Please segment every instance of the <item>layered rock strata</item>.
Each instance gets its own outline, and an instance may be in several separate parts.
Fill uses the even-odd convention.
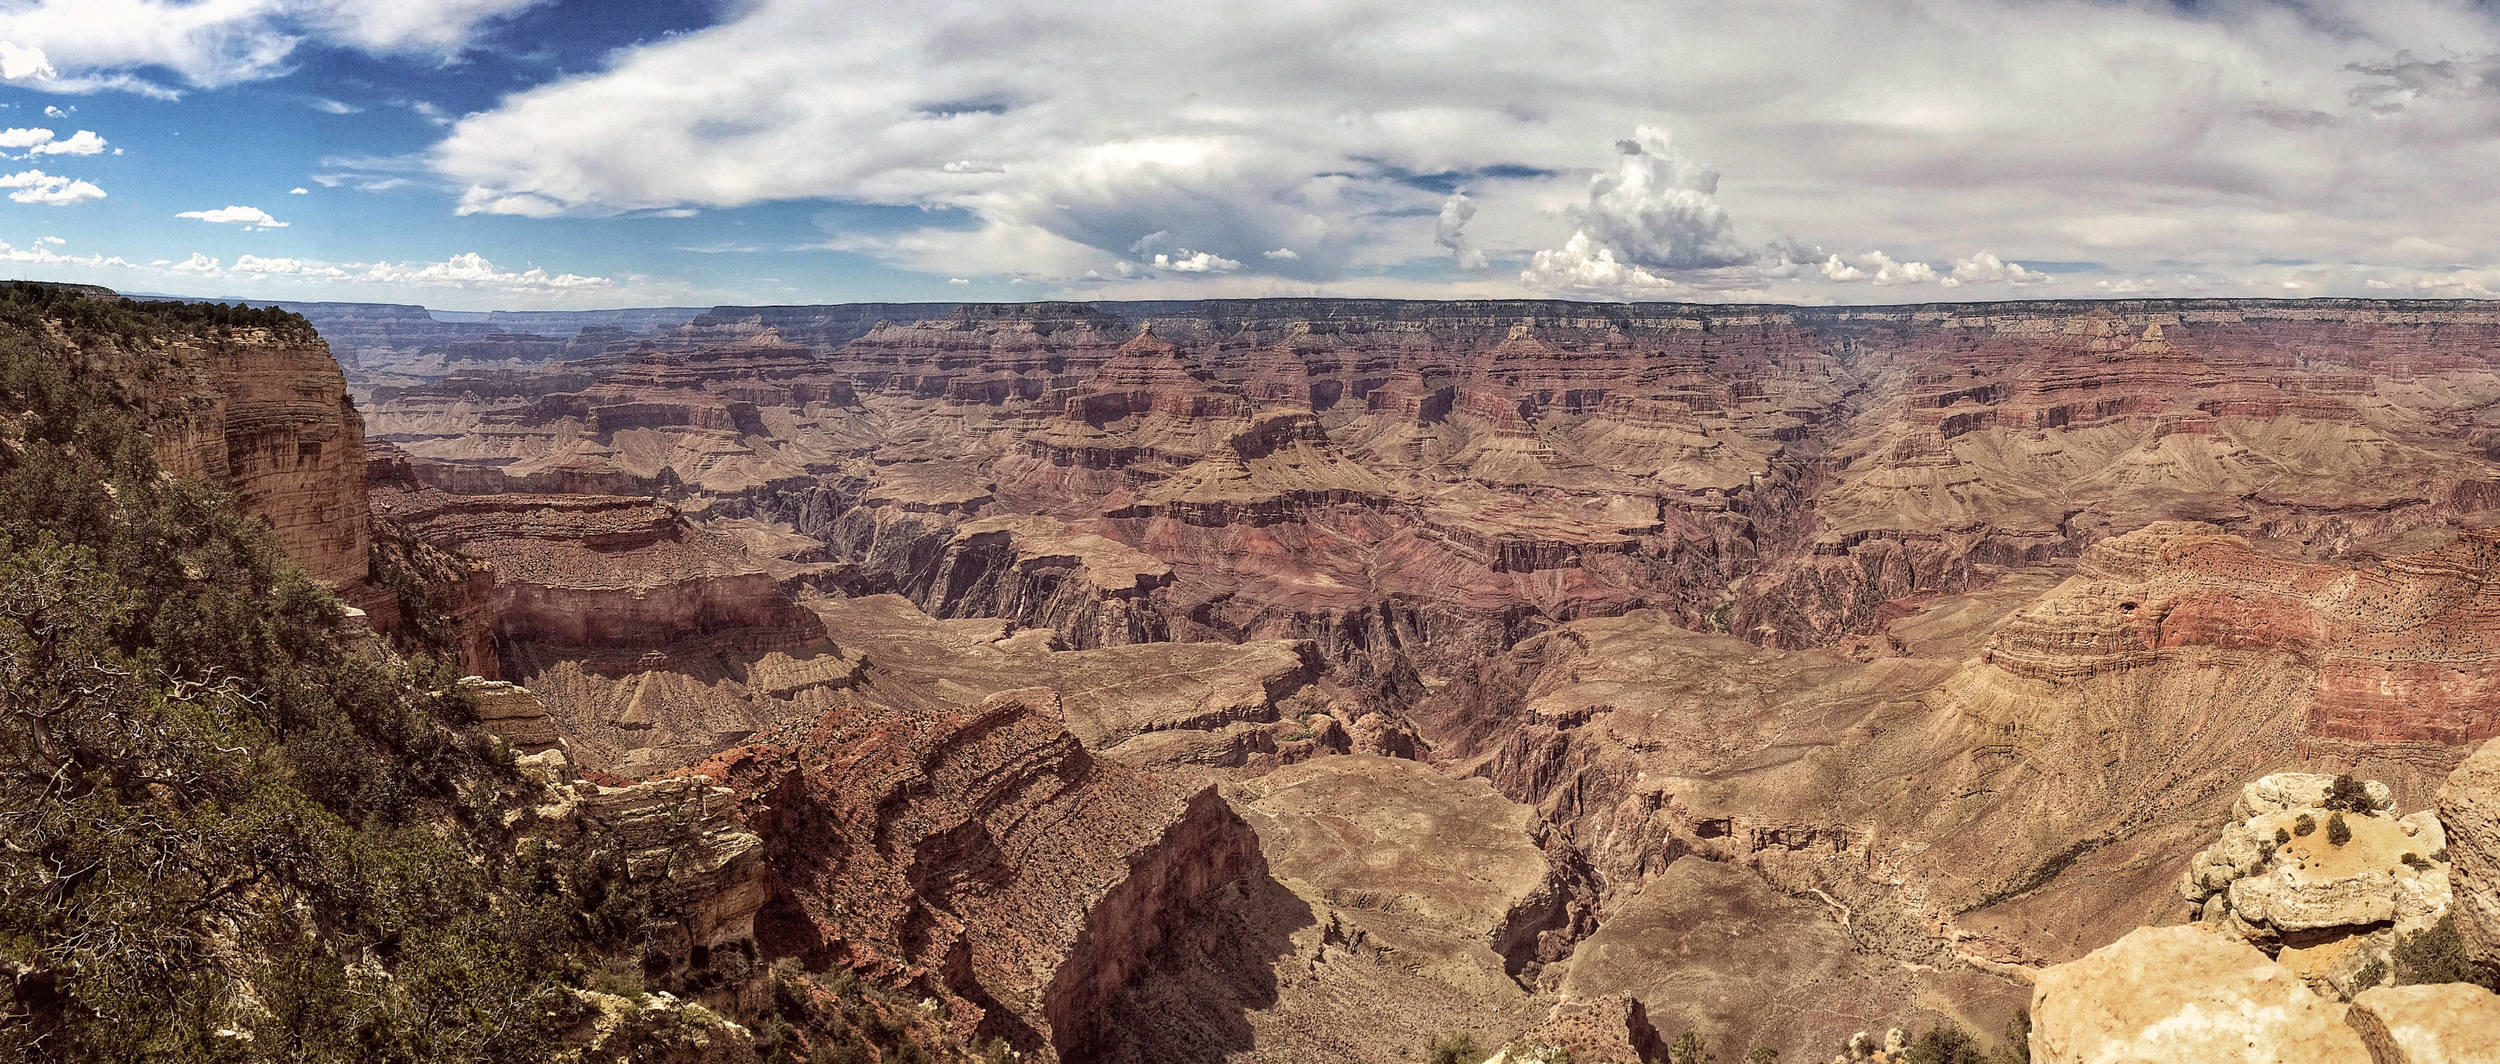
[[[1096,1059],[1138,1032],[1105,1028],[1104,1009],[1166,940],[1209,933],[1214,915],[1233,907],[1266,876],[1255,838],[1209,788],[1183,792],[1093,757],[1067,731],[1047,690],[1001,693],[971,705],[848,706],[707,761],[694,774],[734,789],[778,876],[757,928],[769,951],[842,968],[954,1003],[969,1036],[996,1037],[1042,1058]]]

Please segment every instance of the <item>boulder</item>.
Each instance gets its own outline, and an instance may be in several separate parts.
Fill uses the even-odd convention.
[[[2487,965],[2500,965],[2500,743],[2486,742],[2450,775],[2437,796],[2438,814],[2454,870],[2452,889],[2456,928],[2471,954]]]
[[[2358,1033],[2342,1021],[2343,1006],[2310,990],[2295,973],[2272,962],[2250,944],[2195,925],[2142,928],[2080,959],[2042,970],[2033,996],[2032,1060],[2037,1064],[2361,1064],[2372,1060]]]
[[[2482,1064],[2500,1059],[2500,996],[2472,984],[2454,983],[2436,985],[2374,988],[2355,997],[2347,1020],[2360,1034],[2377,1064]]]

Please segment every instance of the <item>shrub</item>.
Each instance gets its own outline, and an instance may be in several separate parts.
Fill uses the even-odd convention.
[[[1907,1047],[1903,1059],[1906,1064],[1990,1064],[1976,1037],[1956,1024],[1947,1022],[1929,1029]]]
[[[2307,813],[2303,813],[2294,821],[2293,834],[2298,836],[2305,837],[2315,832],[2317,825],[2315,818]]]
[[[2329,811],[2367,813],[2375,808],[2375,804],[2371,801],[2365,784],[2348,774],[2339,774],[2330,786],[2329,792],[2321,806]]]
[[[2331,845],[2339,847],[2348,843],[2353,836],[2342,812],[2336,812],[2330,816],[2327,827],[2327,838]]]
[[[2401,858],[2402,863],[2417,871],[2429,871],[2432,867],[2432,862],[2417,853],[2409,851],[2403,854]]]
[[[1745,1064],[1779,1064],[1780,1055],[1777,1049],[1769,1046],[1758,1046],[1746,1056]]]
[[[2288,844],[2291,840],[2292,836],[2290,832],[2282,828],[2278,828],[2274,836],[2274,841],[2277,846]]]
[[[2428,929],[2400,937],[2392,952],[2394,985],[2416,985],[2457,982],[2470,983],[2500,992],[2500,974],[2477,964],[2469,954],[2455,927],[2453,914],[2448,914]]]
[[[1677,1037],[1670,1047],[1668,1058],[1669,1064],[1716,1064],[1716,1056],[1708,1049],[1706,1041],[1695,1030],[1687,1029]]]
[[[1432,1064],[1480,1064],[1489,1054],[1478,1046],[1471,1033],[1462,1030],[1444,1033],[1434,1039],[1428,1049],[1427,1058]]]

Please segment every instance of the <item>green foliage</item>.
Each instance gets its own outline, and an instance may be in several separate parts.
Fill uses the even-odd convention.
[[[1443,1033],[1435,1038],[1428,1048],[1426,1060],[1431,1064],[1478,1064],[1490,1056],[1489,1052],[1479,1047],[1471,1033],[1463,1030]]]
[[[2355,993],[2385,984],[2392,974],[2391,966],[2384,960],[2372,959],[2355,973],[2352,979],[2351,991]]]
[[[280,340],[307,342],[319,339],[311,324],[300,316],[277,308],[256,308],[240,304],[137,301],[101,295],[102,290],[33,282],[0,282],[0,332],[38,336],[55,327],[78,343],[111,340],[127,345],[153,343],[181,336],[228,334],[241,329],[263,330]]]
[[[531,1061],[546,1056],[552,1004],[584,944],[615,932],[579,887],[602,873],[478,858],[508,850],[492,823],[463,818],[461,795],[509,778],[483,745],[455,741],[445,724],[466,718],[441,665],[349,655],[339,638],[337,601],[285,560],[268,531],[205,486],[160,475],[141,422],[44,332],[0,332],[0,671],[0,1058],[58,1061]],[[0,284],[0,322],[37,312],[103,329],[116,323],[283,325],[266,315],[51,300],[42,289]]]
[[[2471,983],[2500,992],[2500,974],[2477,964],[2469,954],[2455,927],[2453,914],[2445,915],[2429,929],[2400,937],[2392,952],[2394,985],[2416,985],[2456,982]]]
[[[2327,839],[2331,845],[2339,847],[2348,843],[2353,836],[2342,812],[2336,812],[2330,816],[2327,826]]]
[[[2277,846],[2287,844],[2292,840],[2292,835],[2286,829],[2278,828],[2274,836],[2274,841]]]
[[[1978,1039],[1968,1031],[1948,1021],[1931,1028],[1907,1045],[1903,1058],[1905,1064],[1993,1064],[1980,1047]]]
[[[2303,813],[2297,817],[2294,823],[2293,832],[2296,836],[2305,837],[2315,832],[2317,828],[2317,822],[2311,814]]]
[[[2332,783],[2328,794],[2321,806],[2331,811],[2365,813],[2375,808],[2364,783],[2348,774],[2338,774]]]
[[[1668,1064],[1716,1064],[1717,1058],[1709,1049],[1705,1040],[1695,1030],[1687,1029],[1674,1040],[1669,1049]]]

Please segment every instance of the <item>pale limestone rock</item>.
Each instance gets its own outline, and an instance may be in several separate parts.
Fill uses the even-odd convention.
[[[698,776],[663,778],[619,788],[577,783],[579,814],[589,836],[621,847],[629,878],[668,904],[683,917],[693,945],[709,947],[753,938],[753,917],[766,899],[767,887],[761,840],[738,820],[731,791]]]
[[[2139,929],[2081,959],[2042,970],[2033,997],[2032,1059],[2037,1064],[2367,1064],[2371,1059],[2358,1034],[2342,1022],[2343,1006],[2310,990],[2295,974],[2271,961],[2252,946],[2195,925]]]
[[[2273,943],[2294,932],[2328,932],[2331,938],[2285,954],[2284,963],[2320,984],[2345,993],[2361,968],[2385,959],[2394,937],[2371,932],[2378,925],[2391,924],[2402,934],[2429,928],[2448,910],[2449,870],[2443,856],[2444,836],[2434,817],[2419,813],[2395,820],[2381,810],[2368,815],[2342,814],[2352,837],[2341,846],[2332,843],[2330,826],[2337,813],[2301,802],[2325,800],[2335,776],[2279,772],[2244,786],[2237,808],[2256,811],[2243,820],[2225,826],[2216,842],[2192,859],[2179,885],[2183,899],[2199,905],[2198,921],[2230,930],[2255,942]],[[2311,832],[2302,835],[2297,824],[2304,816],[2314,822]],[[2386,789],[2370,784],[2374,802]]]
[[[2485,742],[2452,773],[2438,793],[2437,806],[2454,871],[2452,887],[2456,927],[2470,952],[2486,964],[2500,964],[2500,742]]]
[[[2330,793],[2336,776],[2330,774],[2286,772],[2268,775],[2244,785],[2233,810],[2233,819],[2243,821],[2263,814],[2288,810],[2315,809],[2321,807]],[[2393,791],[2380,781],[2363,781],[2374,811],[2384,810],[2393,804]]]
[[[555,722],[539,699],[526,688],[509,683],[470,676],[458,680],[459,689],[471,698],[479,723],[488,731],[524,753],[534,754],[558,747],[562,743]]]
[[[2500,996],[2471,984],[2454,983],[2424,986],[2384,987],[2366,991],[2354,998],[2347,1022],[2362,1035],[2377,1064],[2489,1064],[2500,1059]]]

